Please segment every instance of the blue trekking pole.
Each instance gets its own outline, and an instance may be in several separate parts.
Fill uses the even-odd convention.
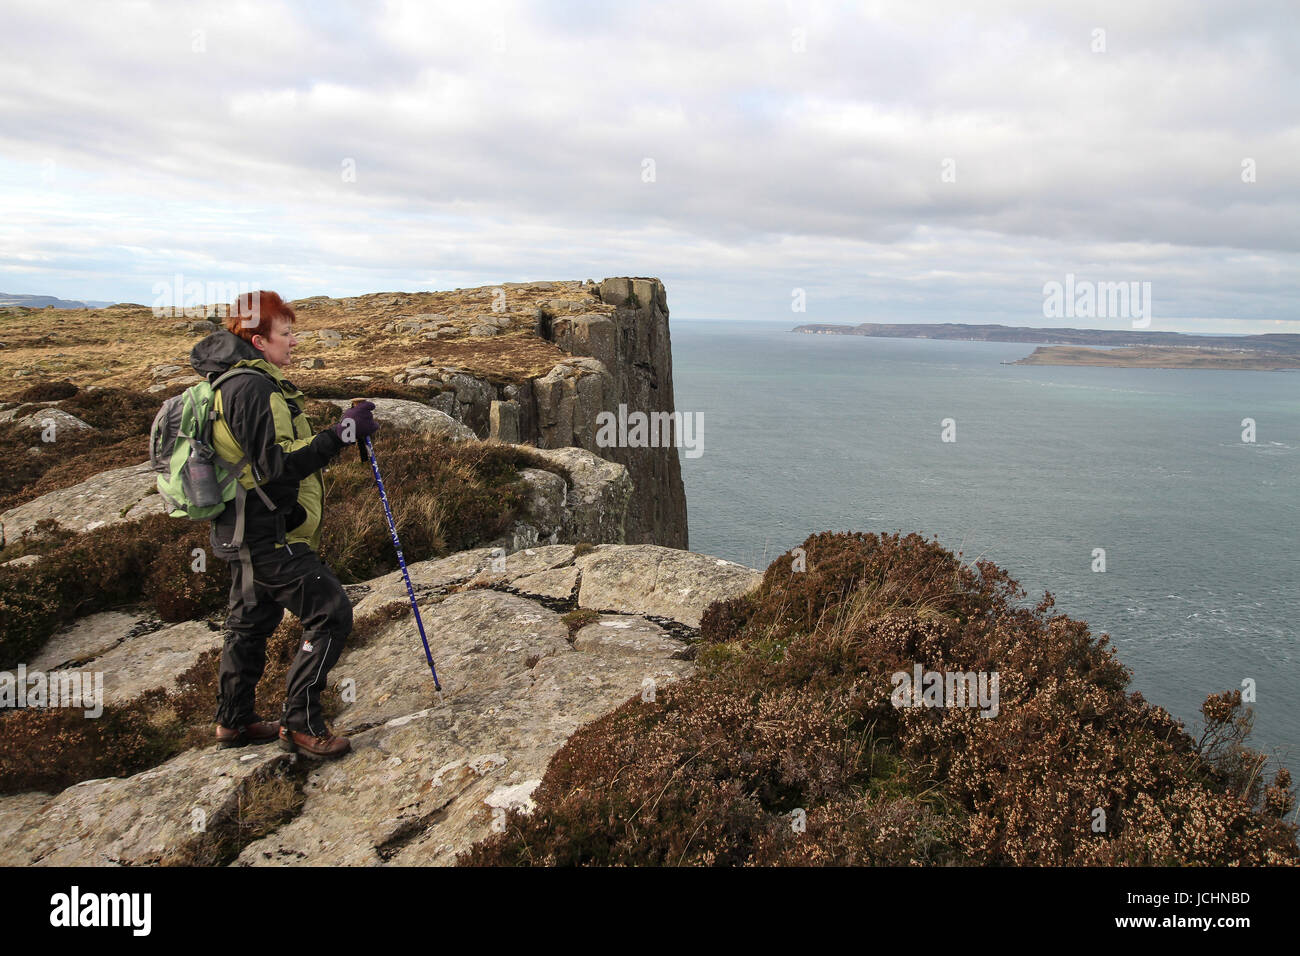
[[[391,535],[426,656],[433,678],[436,690],[440,692],[441,688],[427,640],[416,598],[407,568],[383,482],[374,452],[370,436],[366,436],[364,446],[358,445],[362,460],[370,463],[383,505]],[[351,404],[355,405],[365,400],[355,398]]]

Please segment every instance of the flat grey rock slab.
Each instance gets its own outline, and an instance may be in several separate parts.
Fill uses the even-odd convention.
[[[205,651],[222,648],[223,638],[220,630],[203,621],[184,622],[126,639],[103,655],[82,665],[81,670],[104,672],[104,701],[108,704],[124,703],[151,689],[162,688],[171,691],[176,689],[176,678],[193,666]]]
[[[252,776],[265,776],[293,757],[272,745],[224,750],[214,746],[188,751],[153,769],[125,778],[108,778],[85,781],[68,788],[23,820],[14,838],[0,843],[0,865],[96,866],[157,864],[170,853],[179,852],[204,836],[195,826],[210,828],[236,813],[241,786]]]
[[[65,666],[74,666],[100,657],[146,625],[143,615],[119,611],[106,611],[84,617],[52,636],[28,664],[29,669],[46,671]]]
[[[380,424],[390,423],[394,426],[411,429],[423,433],[440,435],[455,441],[468,441],[477,440],[477,435],[469,428],[444,412],[417,401],[382,398],[371,399],[376,406],[373,415]],[[343,410],[351,406],[350,400],[326,400]]]
[[[656,659],[666,658],[685,649],[686,645],[653,622],[636,615],[602,615],[601,620],[578,629],[574,643],[575,649],[607,657],[614,656],[629,656]]]
[[[302,814],[275,833],[244,848],[235,865],[450,865],[457,854],[492,833],[512,806],[531,810],[531,796],[553,754],[579,727],[650,686],[658,688],[689,673],[692,665],[678,661],[649,661],[625,657],[609,659],[573,650],[544,660],[528,673],[517,673],[492,686],[460,694],[352,737],[354,752],[312,774]]]
[[[347,703],[335,722],[336,730],[352,731],[436,705],[441,698],[453,697],[529,671],[544,657],[571,652],[567,628],[556,613],[526,598],[487,588],[457,593],[422,608],[421,616],[443,690],[437,695],[413,616],[406,615],[384,626],[362,646],[345,651],[329,675],[332,683],[352,678],[355,700]]]
[[[574,560],[582,575],[578,602],[581,607],[655,616],[698,627],[704,610],[713,602],[739,596],[757,587],[762,580],[762,572],[730,561],[693,552],[651,545],[601,545]]]
[[[24,532],[29,531],[41,520],[53,518],[64,528],[77,532],[84,532],[165,511],[156,489],[157,475],[147,463],[102,472],[80,483],[39,497],[0,514],[6,542],[16,541]]]
[[[408,564],[407,569],[418,599],[431,593],[468,580],[492,564],[495,548],[478,548],[453,554],[447,557]],[[410,601],[401,570],[364,582],[369,589],[364,596],[354,607],[354,618],[359,618],[393,602]]]
[[[510,586],[522,594],[533,595],[559,601],[570,599],[577,587],[580,575],[577,567],[563,567],[539,572],[517,578],[510,582]]]

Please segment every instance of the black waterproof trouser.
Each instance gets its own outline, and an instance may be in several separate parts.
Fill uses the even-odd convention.
[[[286,608],[301,620],[304,638],[288,672],[286,698],[280,723],[290,731],[321,735],[327,731],[319,700],[329,672],[341,654],[352,627],[352,606],[338,579],[306,544],[296,543],[252,557],[255,605],[246,604],[243,592],[243,568],[239,560],[230,562],[232,581],[224,647],[220,663],[217,720],[222,726],[236,728],[254,720],[255,690],[266,664],[266,641],[279,624]]]

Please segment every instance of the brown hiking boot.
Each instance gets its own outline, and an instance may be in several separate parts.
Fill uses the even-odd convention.
[[[325,734],[317,736],[309,733],[290,731],[282,726],[279,731],[280,746],[282,750],[293,753],[300,753],[310,756],[329,759],[339,757],[350,751],[350,743],[347,738],[335,735],[326,730]]]
[[[220,747],[226,748],[243,746],[249,744],[262,744],[276,739],[280,731],[279,721],[254,721],[235,728],[228,728],[218,723],[216,729],[216,739]]]

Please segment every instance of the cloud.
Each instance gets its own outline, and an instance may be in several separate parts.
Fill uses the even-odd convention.
[[[1071,272],[1100,281],[1150,280],[1160,322],[1216,320],[1223,331],[1293,320],[1300,238],[1300,125],[1295,116],[1297,32],[1286,4],[1105,3],[1048,12],[1035,3],[884,3],[392,4],[15,4],[0,45],[0,197],[0,288],[75,297],[144,300],[152,284],[178,271],[219,281],[262,279],[290,296],[475,285],[515,279],[655,275],[665,280],[675,315],[831,321],[994,321],[1041,325],[1042,284]],[[809,289],[809,314],[790,316],[791,289]],[[1243,162],[1253,163],[1255,182],[1243,182]]]

